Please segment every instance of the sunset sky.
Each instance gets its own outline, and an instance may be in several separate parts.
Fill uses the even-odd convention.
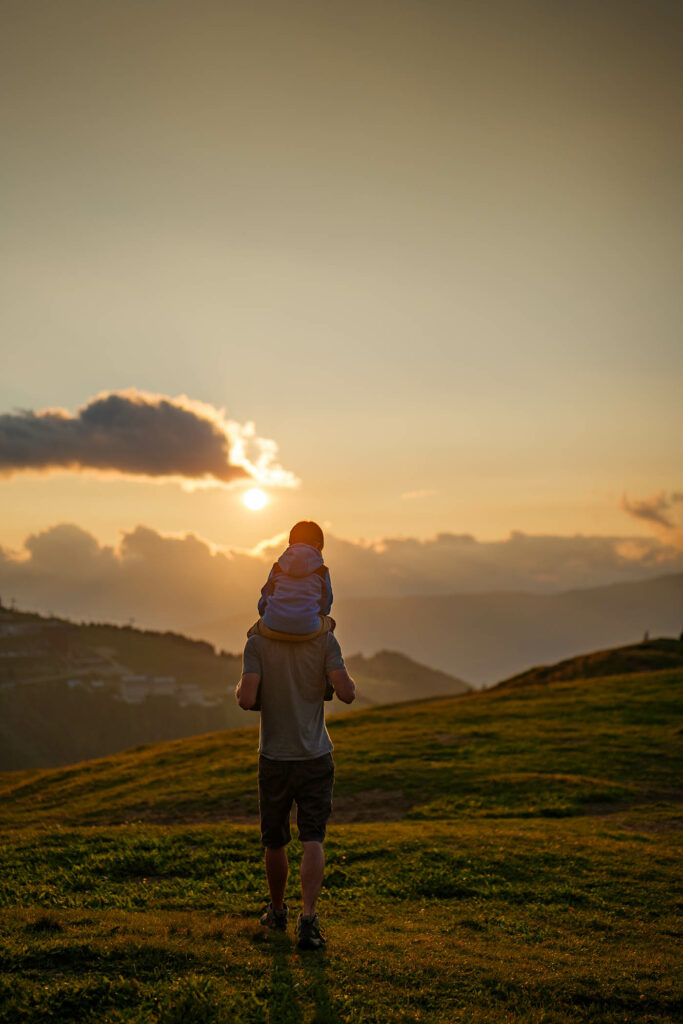
[[[69,523],[114,549],[139,526],[162,536],[193,534],[211,547],[249,549],[303,518],[315,518],[337,539],[355,542],[470,534],[483,543],[504,542],[512,534],[601,537],[624,538],[650,538],[670,553],[647,563],[674,567],[683,542],[682,190],[683,6],[662,0],[575,3],[538,0],[304,3],[154,0],[6,0],[0,15],[2,138],[2,373],[0,377],[0,545],[10,563],[27,557],[24,540]],[[261,486],[270,498],[263,510],[247,510],[241,497],[250,486]]]

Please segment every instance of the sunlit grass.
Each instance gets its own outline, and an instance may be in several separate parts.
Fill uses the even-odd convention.
[[[681,1018],[679,978],[681,813],[679,671],[621,678],[536,686],[353,715],[334,726],[338,783],[337,814],[328,835],[326,877],[319,908],[330,943],[325,954],[298,953],[291,939],[264,934],[256,922],[267,893],[256,824],[224,820],[228,808],[247,818],[254,810],[255,732],[217,734],[140,750],[68,769],[3,779],[0,898],[0,1022],[276,1022],[284,1024],[431,1022],[667,1022]],[[299,846],[294,842],[289,899],[295,915]]]
[[[331,721],[337,763],[336,804],[341,820],[375,820],[380,809],[387,818],[424,817],[572,815],[592,806],[654,799],[678,771],[681,753],[680,717],[683,671],[678,670],[594,680],[557,682],[358,712]],[[135,821],[179,822],[252,818],[256,815],[256,727],[183,739],[159,745],[148,744],[111,757],[44,772],[0,774],[0,824],[48,822],[102,824]]]

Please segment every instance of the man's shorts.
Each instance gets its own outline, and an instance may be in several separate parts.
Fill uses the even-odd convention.
[[[260,755],[258,772],[261,825],[261,839],[264,847],[279,848],[288,844],[291,838],[289,817],[293,801],[297,803],[297,824],[300,841],[323,841],[332,806],[332,794],[334,778],[334,764],[331,752],[320,757],[306,760],[276,761]]]

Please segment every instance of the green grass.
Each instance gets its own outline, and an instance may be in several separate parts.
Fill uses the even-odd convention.
[[[0,776],[0,1022],[264,1022],[302,1024],[381,1022],[665,1022],[681,1019],[680,975],[681,755],[681,670],[592,680],[536,684],[349,715],[331,724],[337,768],[336,809],[328,834],[326,879],[318,908],[330,941],[326,953],[298,953],[291,938],[263,934],[256,921],[266,895],[255,813],[255,729],[157,745],[65,769]],[[295,911],[299,845],[293,842],[289,901]]]
[[[612,678],[540,684],[358,712],[331,721],[338,770],[335,794],[341,819],[375,820],[380,810],[387,819],[524,816],[581,814],[587,805],[666,799],[681,760],[680,722],[682,669]],[[0,773],[0,826],[36,823],[103,824],[146,821],[165,823],[250,818],[256,814],[256,729],[249,728],[139,747],[111,757],[44,772]],[[257,718],[245,712],[246,723]]]

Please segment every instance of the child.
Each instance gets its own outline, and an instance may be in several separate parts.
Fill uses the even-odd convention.
[[[323,530],[313,521],[300,521],[291,529],[289,537],[289,546],[273,566],[266,583],[262,589],[258,609],[263,624],[267,630],[298,636],[306,636],[324,631],[325,616],[329,616],[333,598],[329,571],[325,565],[321,554],[324,544]]]
[[[324,543],[324,536],[320,527],[312,521],[300,521],[290,531],[288,548],[273,566],[266,583],[262,589],[258,607],[260,618],[248,632],[247,636],[259,635],[291,642],[303,641],[334,630],[335,621],[329,614],[333,598],[329,572],[323,561],[321,553]],[[326,677],[324,701],[332,701],[335,692],[330,679]],[[260,711],[260,688],[252,710]]]

